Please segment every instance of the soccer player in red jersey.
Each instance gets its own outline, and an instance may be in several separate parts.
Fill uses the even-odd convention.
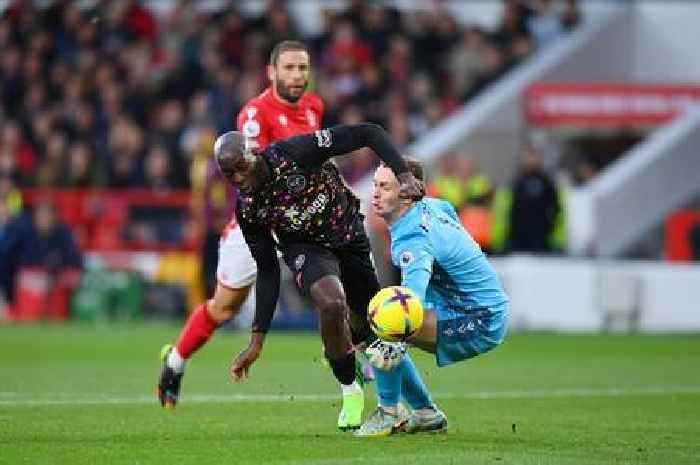
[[[173,408],[178,401],[181,382],[187,360],[210,339],[215,330],[223,323],[240,313],[243,305],[253,305],[254,297],[250,290],[256,278],[257,268],[234,216],[222,232],[219,244],[219,259],[217,269],[217,283],[214,296],[197,307],[190,315],[179,335],[175,345],[167,344],[161,351],[163,363],[157,391],[162,407]],[[261,150],[274,141],[301,134],[310,133],[320,128],[324,107],[320,97],[306,90],[310,71],[310,59],[308,51],[304,44],[294,41],[284,41],[277,44],[272,51],[267,71],[271,86],[262,93],[249,101],[237,115],[237,129],[244,133],[250,147]]]

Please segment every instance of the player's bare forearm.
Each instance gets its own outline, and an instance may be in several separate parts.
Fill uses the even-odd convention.
[[[258,278],[255,285],[256,301],[255,313],[252,328],[252,333],[266,333],[270,326],[275,310],[279,295],[280,279],[280,269],[274,240],[269,231],[256,230],[254,226],[248,223],[241,223],[243,233],[257,267],[257,274]]]

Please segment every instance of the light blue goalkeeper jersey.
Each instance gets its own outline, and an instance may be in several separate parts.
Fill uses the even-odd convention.
[[[421,298],[426,308],[445,309],[468,314],[475,311],[489,309],[493,312],[498,312],[508,300],[495,272],[478,245],[461,225],[453,207],[446,201],[427,197],[417,202],[396,222],[390,228],[392,261],[401,268],[402,285],[410,288]]]

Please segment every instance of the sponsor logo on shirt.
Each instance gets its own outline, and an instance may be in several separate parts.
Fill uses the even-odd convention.
[[[298,230],[303,228],[305,222],[309,221],[315,214],[319,213],[325,209],[329,200],[328,196],[322,193],[303,211],[301,213],[296,206],[292,206],[287,209],[284,214],[288,218],[292,228]]]
[[[296,194],[301,192],[306,186],[306,178],[302,175],[296,174],[290,176],[287,180],[287,186],[290,191]]]
[[[287,122],[287,117],[284,115],[279,115],[279,116],[278,120],[281,125],[286,126],[288,121]]]

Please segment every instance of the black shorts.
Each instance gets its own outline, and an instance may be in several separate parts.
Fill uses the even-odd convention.
[[[283,251],[284,260],[294,276],[297,286],[303,294],[308,296],[311,286],[321,278],[330,275],[338,276],[344,288],[348,305],[353,313],[366,319],[367,307],[371,299],[380,289],[376,273],[370,257],[370,248],[368,239],[364,236],[357,239],[342,249],[333,249],[314,244],[302,243],[288,244]]]

